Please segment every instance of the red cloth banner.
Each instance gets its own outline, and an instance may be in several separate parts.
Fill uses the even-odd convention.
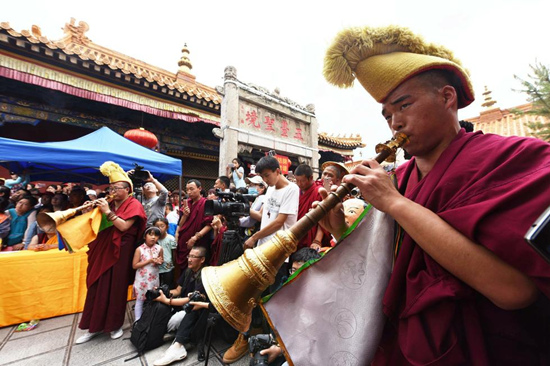
[[[289,169],[291,165],[291,161],[290,160],[287,156],[279,155],[278,154],[274,156],[278,161],[280,165],[281,171],[281,173],[285,175],[288,174]]]
[[[183,120],[190,123],[199,122],[203,122],[213,124],[219,126],[218,122],[204,118],[197,117],[167,110],[163,110],[127,100],[82,89],[55,81],[50,80],[37,76],[6,68],[0,66],[0,76],[43,87],[63,92],[78,97],[123,107],[130,109],[141,111],[159,116],[172,119]]]

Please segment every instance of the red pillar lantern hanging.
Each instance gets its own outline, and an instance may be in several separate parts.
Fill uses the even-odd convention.
[[[142,146],[152,149],[158,144],[158,140],[156,136],[152,132],[148,131],[141,127],[138,129],[133,129],[129,130],[124,133],[124,137]]]

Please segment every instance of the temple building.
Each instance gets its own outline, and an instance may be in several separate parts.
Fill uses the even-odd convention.
[[[324,161],[337,161],[348,162],[353,160],[354,150],[358,148],[363,148],[366,146],[362,141],[360,134],[349,134],[349,136],[344,135],[342,136],[338,135],[336,136],[321,132],[319,135],[319,152],[321,157],[320,161],[321,166]]]
[[[17,139],[39,141],[59,141],[77,138],[105,125],[121,135],[129,129],[142,127],[155,134],[159,141],[159,151],[182,159],[184,178],[215,179],[218,163],[219,143],[210,131],[220,122],[221,96],[212,88],[197,82],[191,72],[192,67],[187,47],[183,48],[179,68],[176,73],[166,71],[93,43],[87,36],[89,26],[82,21],[77,24],[73,18],[65,25],[63,38],[54,42],[42,35],[39,27],[33,26],[31,31],[17,32],[6,23],[0,23],[0,109],[3,121],[0,131],[0,136]],[[175,189],[177,185],[175,179],[168,188]]]
[[[223,87],[214,88],[198,82],[192,72],[193,67],[188,47],[184,45],[176,72],[170,72],[94,43],[88,36],[89,24],[72,20],[63,27],[64,34],[61,39],[53,41],[42,35],[39,27],[34,25],[30,30],[16,31],[6,22],[0,24],[0,137],[33,141],[60,141],[78,138],[106,125],[121,135],[130,129],[143,128],[158,137],[157,151],[181,159],[184,180],[197,177],[209,189],[230,160],[237,156],[251,165],[267,152],[273,150],[288,161],[289,168],[303,162],[317,166],[325,160],[346,161],[353,153],[353,149],[362,146],[361,137],[347,138],[331,137],[318,133],[315,112],[312,106],[302,107],[284,97],[249,84],[239,84],[227,71]],[[177,189],[177,178],[166,183],[169,189]],[[265,100],[264,104],[254,104],[259,99]],[[238,117],[229,123],[227,117]]]
[[[273,152],[279,160],[283,174],[295,169],[300,164],[308,164],[313,168],[314,172],[318,172],[320,164],[327,160],[344,161],[350,160],[355,148],[364,147],[359,136],[345,138],[329,136],[325,133],[318,133],[318,127],[314,105],[310,104],[304,107],[289,99],[282,96],[278,87],[272,92],[257,85],[243,83],[237,79],[237,70],[230,66],[225,69],[224,86],[217,89],[223,96],[221,116],[221,128],[215,132],[220,139],[220,174],[225,174],[226,164],[231,162],[234,157],[239,156],[248,166],[252,165],[267,153]]]
[[[528,122],[539,122],[546,123],[549,121],[541,116],[536,116],[528,114],[520,114],[532,110],[532,104],[530,103],[520,105],[512,108],[502,109],[496,106],[496,101],[492,99],[490,90],[485,86],[483,109],[479,115],[465,120],[474,124],[474,131],[480,130],[486,133],[498,134],[504,136],[512,136],[533,137],[532,132],[528,126]]]

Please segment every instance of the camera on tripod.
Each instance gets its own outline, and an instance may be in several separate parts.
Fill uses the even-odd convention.
[[[216,188],[216,194],[219,199],[217,200],[210,200],[205,203],[204,216],[211,216],[221,214],[228,220],[232,218],[237,218],[250,215],[250,200],[256,199],[256,195],[245,194],[229,192],[223,192]]]
[[[274,339],[271,334],[260,334],[255,336],[251,336],[248,341],[249,343],[249,352],[254,355],[250,361],[250,366],[268,365],[268,355],[261,355],[259,352],[270,347],[276,343]]]

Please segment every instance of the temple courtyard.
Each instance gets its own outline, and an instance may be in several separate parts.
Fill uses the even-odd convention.
[[[23,332],[15,332],[17,325],[0,328],[0,365],[8,365],[21,366],[25,365],[42,366],[77,366],[108,365],[141,366],[153,365],[154,361],[161,357],[172,341],[168,341],[159,348],[147,351],[141,356],[125,362],[125,360],[136,355],[136,350],[129,340],[131,327],[134,317],[132,308],[134,301],[128,303],[125,322],[123,328],[124,334],[120,339],[112,340],[108,334],[99,335],[86,343],[78,345],[74,341],[85,332],[78,328],[81,313],[62,316],[54,318],[41,320],[35,329]],[[222,365],[222,355],[231,345],[217,339],[213,339],[208,364],[214,366]],[[185,360],[171,364],[189,366],[206,364],[197,360],[197,349],[190,349]],[[245,357],[231,365],[244,366],[249,364],[249,358]]]

